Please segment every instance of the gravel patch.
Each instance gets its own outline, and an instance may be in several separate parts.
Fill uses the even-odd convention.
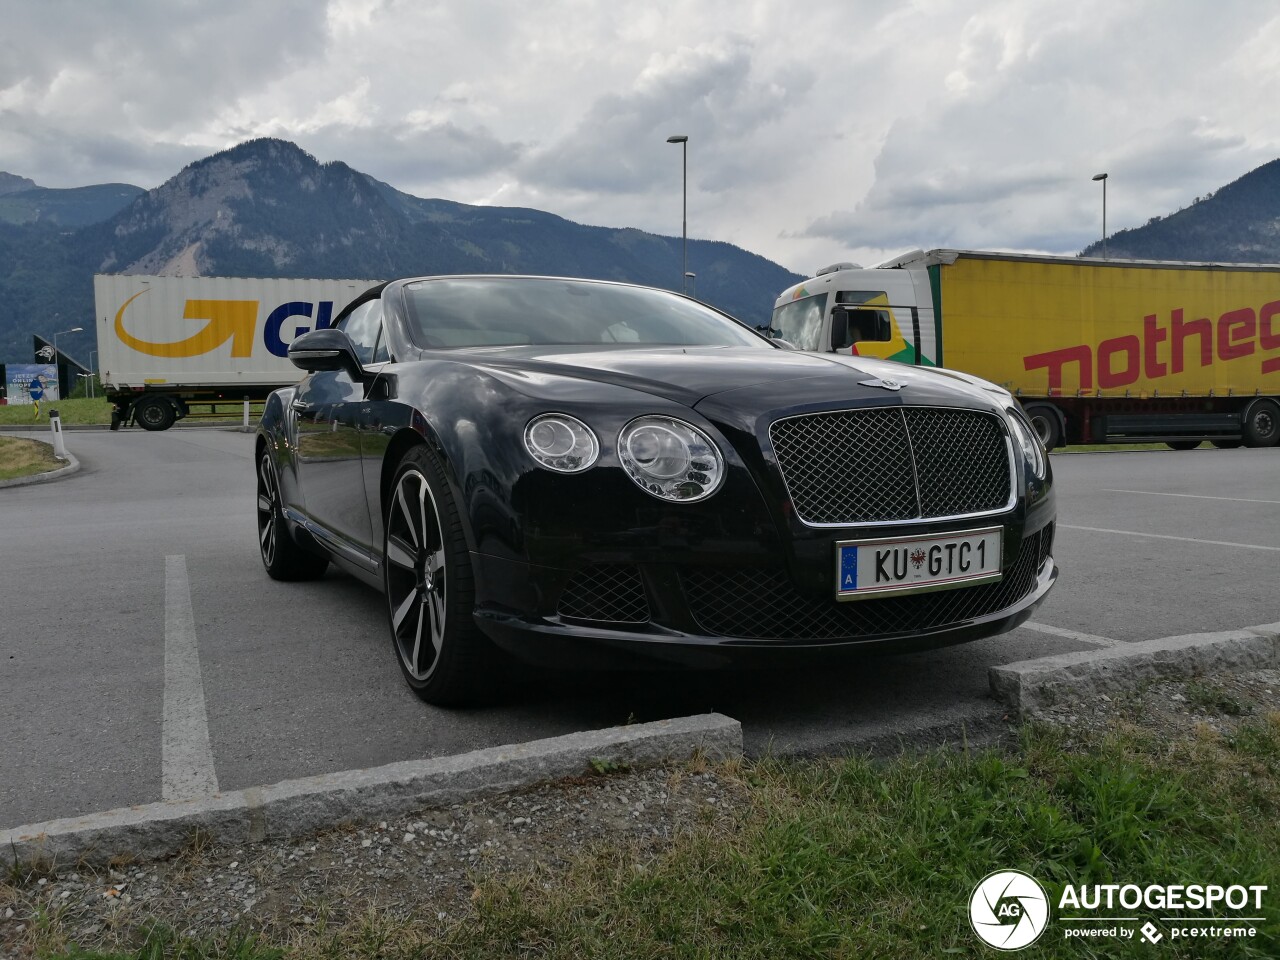
[[[168,860],[91,869],[86,866],[43,868],[0,883],[0,957],[30,957],[74,943],[92,949],[122,949],[140,944],[148,924],[158,920],[180,932],[202,937],[236,926],[285,941],[376,913],[443,925],[464,914],[478,882],[533,871],[550,887],[557,873],[578,854],[597,844],[630,845],[642,861],[662,852],[680,832],[701,823],[732,820],[749,802],[730,765],[693,764],[633,772],[615,772],[561,781],[526,791],[300,838],[225,848],[195,841],[183,854]]]

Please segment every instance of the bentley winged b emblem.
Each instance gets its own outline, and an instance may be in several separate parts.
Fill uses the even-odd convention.
[[[905,384],[892,379],[882,379],[876,378],[864,381],[860,381],[860,385],[881,388],[896,392],[900,390]]]

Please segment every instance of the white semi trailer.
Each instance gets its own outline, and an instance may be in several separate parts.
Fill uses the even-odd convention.
[[[183,417],[217,415],[217,406],[264,399],[273,389],[298,381],[302,372],[286,358],[289,343],[304,332],[327,327],[349,302],[379,281],[351,279],[342,280],[98,275],[94,277],[98,367],[106,395],[113,405],[112,430],[132,422],[148,430],[164,430]]]

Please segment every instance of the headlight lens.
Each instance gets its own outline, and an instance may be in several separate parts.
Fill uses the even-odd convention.
[[[542,466],[560,473],[575,473],[583,471],[595,464],[599,454],[599,444],[595,435],[585,424],[575,418],[562,414],[545,414],[530,421],[524,430],[524,444],[531,457]]]
[[[624,467],[634,482],[653,496],[670,501],[691,502],[707,498],[717,490],[723,481],[725,470],[723,458],[713,441],[697,428],[680,420],[656,416],[645,416],[632,421],[619,434],[618,455]]]
[[[1041,442],[1034,429],[1021,410],[1015,407],[1009,407],[1006,412],[1011,431],[1022,451],[1025,459],[1030,464],[1037,479],[1044,479],[1047,468],[1047,455]]]

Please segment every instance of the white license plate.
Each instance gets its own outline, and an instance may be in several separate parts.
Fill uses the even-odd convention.
[[[1000,580],[1002,528],[995,527],[928,537],[900,537],[863,541],[843,541],[836,544],[837,600],[852,600],[873,596],[942,590]]]

